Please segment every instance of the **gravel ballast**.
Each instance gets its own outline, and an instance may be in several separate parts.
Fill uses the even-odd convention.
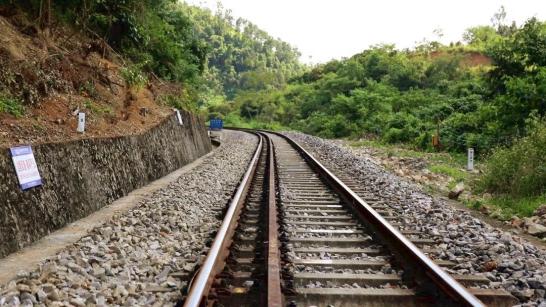
[[[468,212],[454,208],[443,200],[424,193],[421,188],[396,176],[366,157],[356,156],[349,150],[331,141],[299,133],[287,132],[286,135],[292,138],[305,148],[335,173],[350,175],[371,193],[390,205],[405,221],[413,229],[435,237],[439,237],[438,252],[431,257],[456,262],[457,266],[450,270],[451,273],[468,274],[480,273],[491,280],[491,288],[503,288],[519,299],[523,306],[537,306],[546,307],[546,252],[516,235],[494,227],[472,216]]]
[[[206,243],[211,241],[222,220],[224,210],[247,167],[257,144],[257,137],[239,132],[223,131],[223,145],[191,172],[184,174],[168,186],[153,193],[134,208],[113,218],[96,228],[78,242],[49,259],[43,261],[39,267],[19,272],[18,277],[6,285],[0,285],[0,306],[134,306],[158,306],[173,305],[180,297],[180,290],[186,285],[197,264],[202,263],[207,251]]]

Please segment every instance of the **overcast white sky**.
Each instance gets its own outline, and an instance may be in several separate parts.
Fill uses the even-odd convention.
[[[415,43],[424,39],[439,39],[433,33],[433,29],[441,29],[444,35],[440,40],[444,43],[462,40],[462,34],[466,28],[477,25],[488,25],[493,15],[503,4],[507,13],[507,21],[515,20],[519,26],[528,18],[535,16],[542,20],[546,20],[546,0],[375,0],[371,1],[367,0],[223,0],[222,4],[227,9],[231,9],[234,17],[242,17],[251,21],[273,36],[288,42],[302,51],[302,61],[316,63],[325,62],[333,58],[348,57],[363,50],[369,46],[381,43],[395,43],[399,48],[413,47]],[[216,11],[216,0],[186,0],[186,2],[210,8]]]

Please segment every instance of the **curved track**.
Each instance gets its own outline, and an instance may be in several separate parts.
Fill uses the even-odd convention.
[[[426,254],[434,248],[435,240],[405,229],[403,218],[395,215],[388,204],[376,202],[374,196],[366,194],[349,177],[338,178],[295,142],[283,136],[270,133],[259,132],[260,141],[248,170],[230,204],[222,225],[203,265],[193,281],[183,306],[364,306],[381,306],[392,305],[415,306],[431,305],[456,306],[513,305],[516,301],[505,291],[487,289],[488,280],[482,276],[459,275],[451,276],[440,268],[455,265],[448,261],[432,261]]]

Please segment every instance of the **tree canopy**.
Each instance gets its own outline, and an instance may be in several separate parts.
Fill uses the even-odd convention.
[[[225,108],[227,119],[254,121],[271,126],[279,125],[326,137],[374,137],[390,143],[405,142],[426,149],[431,147],[431,138],[439,126],[442,145],[448,150],[463,151],[468,147],[474,147],[481,151],[487,151],[497,144],[510,144],[512,140],[526,134],[526,120],[531,116],[544,116],[546,109],[546,64],[546,23],[531,18],[520,27],[502,24],[503,17],[501,13],[493,26],[481,26],[468,29],[464,36],[467,45],[455,44],[444,46],[436,42],[427,42],[413,49],[400,50],[391,45],[376,45],[347,59],[333,61],[312,68],[293,78],[283,87],[258,87],[235,96],[232,108]]]

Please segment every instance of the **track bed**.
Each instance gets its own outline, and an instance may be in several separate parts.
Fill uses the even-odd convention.
[[[480,275],[448,275],[443,269],[456,265],[449,261],[431,259],[438,239],[411,230],[410,225],[387,204],[379,201],[347,177],[337,178],[297,144],[287,138],[267,133],[260,133],[262,144],[257,150],[252,178],[248,180],[245,197],[232,204],[235,213],[232,219],[224,221],[232,231],[218,237],[225,251],[208,257],[216,268],[196,279],[207,284],[198,294],[199,284],[193,287],[185,306],[200,304],[227,306],[364,306],[425,306],[429,305],[478,306],[488,305],[511,306],[517,301],[504,290],[490,289],[488,279]]]

